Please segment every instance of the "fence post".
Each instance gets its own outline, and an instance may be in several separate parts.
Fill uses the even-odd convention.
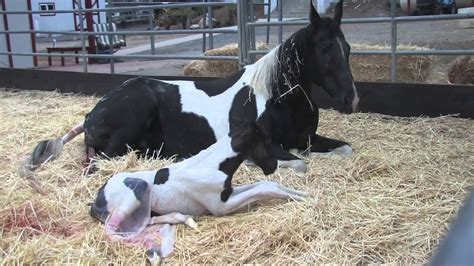
[[[109,45],[109,51],[112,56],[110,58],[109,56],[110,64],[110,70],[111,74],[114,74],[115,72],[115,68],[114,63],[115,59],[113,56],[114,52],[113,41],[115,37],[114,35],[108,35]],[[109,32],[111,32],[113,28],[112,21],[111,11],[106,11],[106,15],[108,22],[108,26]],[[100,12],[99,15],[100,17]]]
[[[149,12],[149,29],[150,31],[154,31],[154,11],[155,10],[151,9],[147,12]],[[151,55],[155,55],[155,37],[154,35],[150,35]]]
[[[282,0],[277,0],[277,6],[278,16],[278,20],[280,23],[283,19],[283,11],[282,4],[283,6]],[[283,29],[281,25],[279,25],[278,28],[278,42],[280,45],[283,41]]]
[[[213,17],[213,9],[210,5],[209,7],[208,5],[207,10],[209,21],[209,29],[213,29],[214,28]],[[214,47],[214,38],[213,33],[209,33],[209,49],[213,49]],[[212,1],[207,1],[210,2]]]
[[[86,48],[84,30],[84,18],[85,14],[83,12],[82,4],[81,2],[83,1],[78,1],[77,4],[78,4],[79,14],[79,24],[81,41],[82,53],[82,58],[83,72],[86,73],[88,72],[88,68],[87,64],[88,59],[85,56],[86,52]]]
[[[238,14],[238,24],[239,46],[239,60],[240,66],[245,66],[248,62],[248,46],[249,42],[248,37],[248,30],[247,23],[248,17],[247,6],[248,8],[247,1],[249,0],[238,0],[237,4],[238,4],[237,8]]]
[[[395,21],[396,11],[396,0],[392,0],[390,1],[391,7],[391,82],[393,83],[397,81],[397,56],[395,52],[396,52],[397,48],[397,22]]]

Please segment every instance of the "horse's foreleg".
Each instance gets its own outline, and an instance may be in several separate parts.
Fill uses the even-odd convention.
[[[287,151],[282,148],[278,145],[273,144],[272,149],[272,153],[275,158],[278,159],[278,167],[289,168],[293,169],[297,172],[303,173],[307,171],[307,166],[305,162],[303,160]]]
[[[308,141],[310,145],[310,149],[311,153],[325,153],[343,155],[350,156],[353,152],[352,148],[349,143],[343,141],[332,139],[318,135],[319,134],[313,134]],[[302,146],[301,150],[305,150]]]

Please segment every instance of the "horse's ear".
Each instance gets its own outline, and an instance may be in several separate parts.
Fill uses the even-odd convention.
[[[313,2],[314,1],[310,0],[310,22],[313,24],[317,24],[319,22],[320,18],[320,17],[316,9],[313,4]]]
[[[339,0],[339,1],[336,5],[335,9],[334,18],[333,18],[335,22],[339,25],[341,24],[341,21],[343,13],[343,9],[342,4],[343,4],[343,0]]]

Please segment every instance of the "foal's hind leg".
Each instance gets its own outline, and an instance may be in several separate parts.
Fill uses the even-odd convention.
[[[192,216],[188,215],[184,215],[180,213],[176,212],[167,214],[163,215],[157,216],[152,217],[149,223],[150,225],[157,224],[174,224],[183,223],[192,228],[193,229],[197,229],[198,227],[197,223],[193,220]]]
[[[258,183],[250,185],[238,186],[234,188],[234,191],[230,197],[226,202],[221,204],[214,210],[209,210],[215,215],[225,215],[236,211],[243,207],[260,200],[275,198],[288,199],[293,199],[297,200],[302,201],[306,195],[306,193],[299,191],[280,186],[278,183],[267,181],[263,181]]]
[[[342,155],[350,156],[353,152],[352,148],[349,143],[343,141],[332,139],[318,135],[319,134],[313,134],[310,139],[311,147],[310,149],[311,153],[326,153]],[[301,150],[304,150],[303,146]]]

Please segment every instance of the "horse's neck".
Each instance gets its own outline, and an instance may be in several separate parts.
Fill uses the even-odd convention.
[[[304,79],[304,71],[302,59],[298,58],[299,62],[286,62],[281,60],[286,60],[285,56],[280,56],[281,45],[279,45],[253,64],[245,67],[251,72],[249,76],[249,85],[253,88],[256,95],[261,95],[266,99],[272,99],[276,100],[280,97],[286,96],[302,90],[308,89],[308,86],[311,86],[310,82]]]
[[[208,149],[203,150],[194,156],[180,162],[173,164],[170,168],[219,168],[220,164],[228,159],[232,158],[237,157],[238,153],[233,150],[231,144],[231,138],[227,135],[221,138],[215,143],[207,148]]]

